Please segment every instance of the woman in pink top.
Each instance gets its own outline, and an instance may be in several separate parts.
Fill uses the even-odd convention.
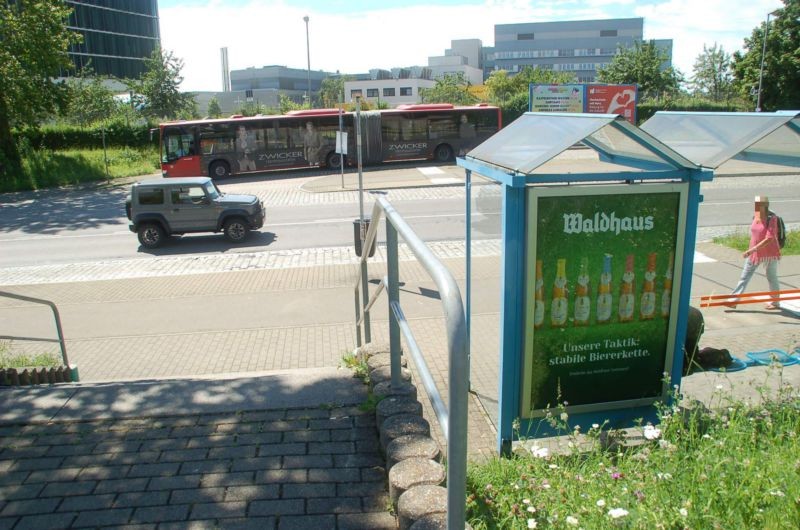
[[[766,268],[766,273],[771,292],[780,291],[780,284],[778,279],[777,268],[780,257],[780,249],[777,239],[778,228],[776,216],[769,211],[769,199],[765,196],[755,196],[755,214],[750,228],[751,236],[749,248],[743,254],[745,261],[740,279],[732,294],[737,295],[743,293],[748,283],[760,264],[764,264]],[[776,310],[781,308],[777,296],[773,296],[773,301],[765,305],[766,309]],[[726,305],[736,307],[735,303]]]

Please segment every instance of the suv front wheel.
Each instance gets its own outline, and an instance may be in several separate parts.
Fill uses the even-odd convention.
[[[159,247],[163,242],[165,238],[164,230],[162,229],[160,225],[152,223],[145,223],[140,225],[137,232],[139,241],[144,248],[153,249]]]
[[[249,229],[247,223],[242,219],[237,217],[226,220],[223,228],[225,236],[229,241],[236,243],[242,242],[246,239]]]

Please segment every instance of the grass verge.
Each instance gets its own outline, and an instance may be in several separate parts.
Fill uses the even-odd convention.
[[[712,238],[714,243],[730,247],[743,252],[748,249],[751,235],[743,233],[738,233],[730,235]],[[781,254],[785,256],[790,255],[800,255],[800,231],[787,231],[786,245],[781,250]]]
[[[544,449],[535,447],[506,459],[496,459],[468,469],[468,520],[474,529],[574,528],[596,529],[605,528],[650,529],[720,528],[800,529],[800,397],[795,390],[787,389],[780,398],[753,409],[741,403],[732,403],[716,412],[700,411],[684,414],[678,408],[664,408],[659,426],[642,426],[642,445],[605,451],[599,441],[602,427],[595,425],[584,436],[596,441],[586,453],[574,450],[572,454],[552,455]]]
[[[0,369],[36,367],[55,368],[63,364],[60,357],[51,353],[43,353],[34,355],[16,354],[11,354],[9,344],[4,342],[0,342]]]
[[[160,168],[158,152],[155,148],[138,149],[128,148],[108,148],[105,155],[103,149],[93,150],[66,150],[54,151],[45,149],[27,152],[23,157],[22,172],[9,179],[0,180],[0,192],[7,192],[33,190],[106,180],[105,156],[108,157],[108,178],[111,179],[156,173]]]

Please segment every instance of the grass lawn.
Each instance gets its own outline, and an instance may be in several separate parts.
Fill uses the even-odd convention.
[[[67,150],[53,151],[44,149],[31,152],[23,158],[22,173],[9,180],[0,180],[0,192],[7,192],[40,189],[107,180],[103,149],[91,150]],[[135,149],[131,148],[109,148],[106,152],[108,159],[108,178],[110,179],[156,173],[160,171],[159,155],[156,148]]]
[[[739,233],[722,237],[714,237],[712,242],[733,248],[743,252],[747,250],[749,245],[750,239],[749,233]],[[787,231],[787,237],[785,246],[781,250],[781,255],[800,255],[800,231]]]
[[[796,389],[786,388],[781,398],[754,409],[722,398],[717,412],[697,411],[688,414],[677,408],[663,408],[658,426],[642,426],[643,445],[610,450],[597,443],[588,451],[573,450],[572,454],[551,455],[544,449],[523,450],[510,458],[494,459],[483,465],[470,466],[468,471],[467,498],[468,520],[474,529],[578,528],[591,529],[621,528],[637,529],[800,529],[800,398]],[[582,430],[589,439],[599,440],[602,426],[586,426]],[[574,440],[578,444],[578,433],[570,433]]]
[[[8,342],[0,342],[0,369],[13,368],[25,368],[36,367],[55,368],[63,364],[60,356],[50,353],[45,353],[33,355],[15,354],[11,354]]]

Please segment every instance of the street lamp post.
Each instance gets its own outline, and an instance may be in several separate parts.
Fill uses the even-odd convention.
[[[306,27],[307,53],[307,81],[306,100],[311,108],[310,89],[310,58],[309,35],[309,27],[308,29],[309,17],[304,15],[303,19],[305,23]]]
[[[763,75],[765,58],[766,46],[768,36],[770,16],[777,16],[777,11],[774,11],[767,14],[762,47],[762,51],[759,74],[759,81],[757,93],[757,101],[755,111],[757,112],[761,112],[762,91]]]

